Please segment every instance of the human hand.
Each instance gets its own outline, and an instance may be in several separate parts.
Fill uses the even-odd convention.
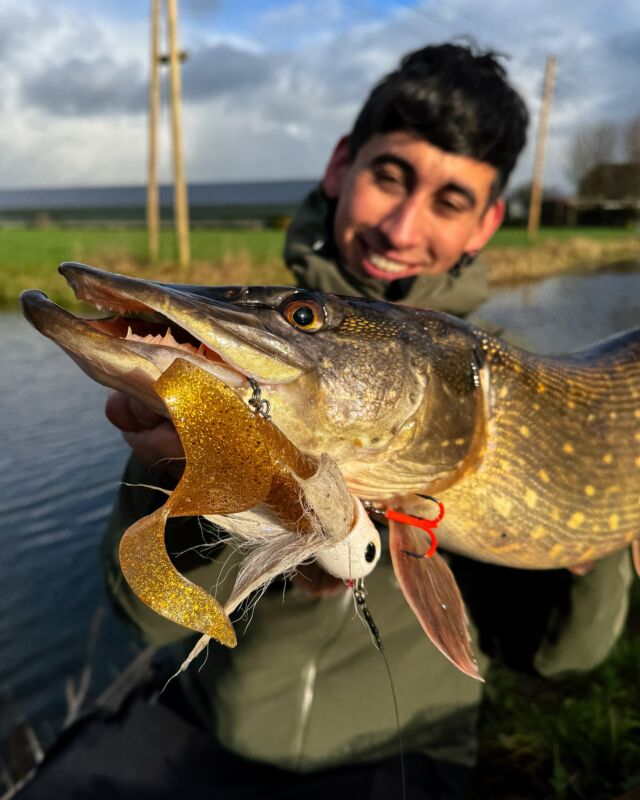
[[[297,570],[292,580],[294,586],[313,597],[325,597],[334,595],[345,589],[345,585],[344,581],[330,574],[324,570],[316,563],[300,565]]]
[[[178,479],[184,470],[184,452],[178,435],[173,425],[169,420],[146,407],[143,403],[120,392],[112,392],[106,401],[105,413],[109,421],[122,432],[124,438],[140,461],[149,466],[161,465]]]
[[[573,574],[577,576],[583,576],[587,574],[592,571],[595,566],[597,562],[595,561],[588,561],[580,564],[568,567],[568,570]]]

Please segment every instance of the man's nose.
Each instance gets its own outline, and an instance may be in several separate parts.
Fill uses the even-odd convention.
[[[424,209],[418,199],[409,197],[399,202],[387,213],[378,226],[380,230],[387,238],[394,249],[405,249],[420,245],[424,240],[426,227]]]

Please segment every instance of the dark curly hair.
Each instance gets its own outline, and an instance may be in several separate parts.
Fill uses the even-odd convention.
[[[467,45],[446,43],[424,47],[403,57],[398,69],[388,74],[374,87],[357,118],[350,136],[350,156],[353,160],[362,146],[374,135],[400,131],[409,131],[444,151],[473,158],[491,165],[498,171],[498,179],[492,191],[492,201],[501,193],[525,143],[529,116],[523,100],[508,82],[506,73],[494,52],[480,52],[472,42]]]

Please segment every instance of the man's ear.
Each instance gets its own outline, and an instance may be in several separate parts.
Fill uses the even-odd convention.
[[[349,136],[345,135],[339,139],[333,151],[332,155],[326,168],[322,182],[322,187],[325,193],[328,197],[333,199],[337,198],[341,187],[342,181],[351,162],[349,154]]]
[[[476,229],[467,243],[465,249],[468,252],[478,252],[486,245],[503,222],[505,214],[506,206],[504,198],[498,198],[486,211],[481,219],[478,223]]]

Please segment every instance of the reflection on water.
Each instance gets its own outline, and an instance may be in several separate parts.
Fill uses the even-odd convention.
[[[105,390],[91,382],[61,350],[35,332],[16,314],[0,314],[0,372],[2,376],[0,446],[0,585],[4,594],[0,622],[0,688],[47,740],[59,725],[64,709],[64,686],[68,676],[77,676],[83,664],[88,633],[95,610],[106,602],[102,585],[100,542],[126,453],[125,445],[103,416]],[[531,288],[499,292],[478,314],[525,337],[537,351],[564,352],[640,323],[640,274],[553,278]],[[94,663],[97,670],[96,687],[105,686],[117,665],[121,665],[130,657],[132,644],[121,624],[108,612]]]
[[[47,740],[49,732],[37,723],[47,720],[57,727],[64,710],[64,693],[67,677],[77,678],[84,661],[91,620],[100,604],[107,605],[102,586],[99,546],[105,520],[111,506],[125,456],[125,445],[107,422],[103,413],[105,390],[90,381],[62,351],[33,330],[18,314],[1,314],[0,323],[2,391],[0,395],[0,580],[3,598],[0,620],[0,691],[20,715],[34,721],[39,734]],[[123,662],[123,655],[111,655],[114,640],[122,652],[127,633],[110,614],[100,633],[95,687],[113,678],[113,666]],[[5,702],[0,717],[0,740],[6,732]]]
[[[536,352],[561,353],[590,344],[613,333],[640,325],[640,273],[630,274],[579,276],[565,276],[548,279],[536,284],[498,292],[495,297],[478,309],[477,317],[500,325],[525,339]]]

